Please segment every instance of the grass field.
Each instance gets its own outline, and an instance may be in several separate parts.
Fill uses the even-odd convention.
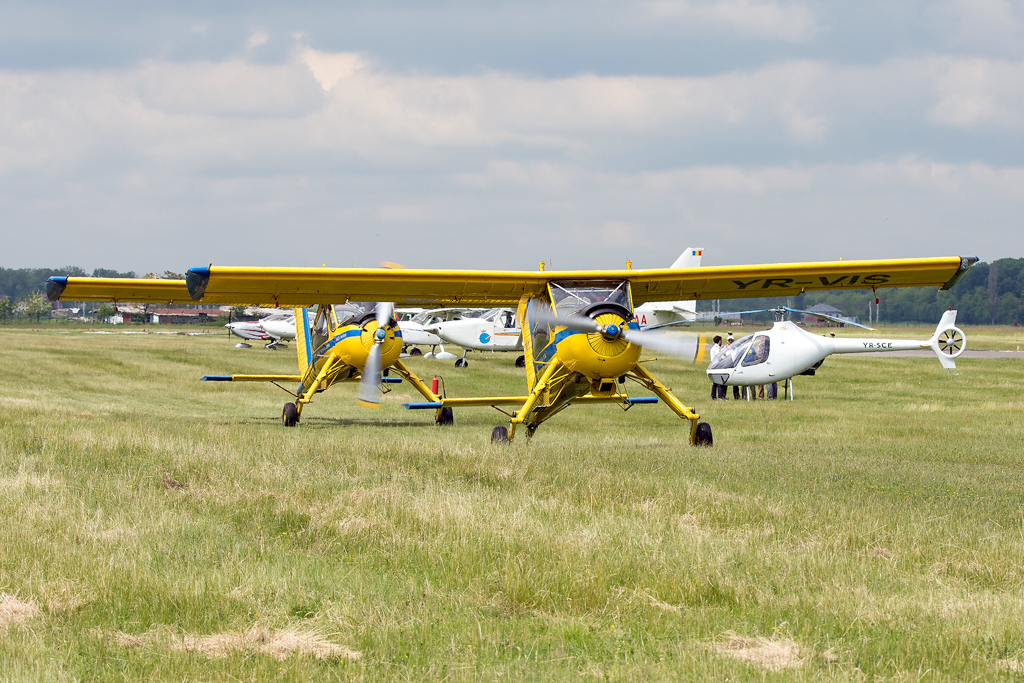
[[[795,402],[713,402],[702,370],[661,360],[648,366],[715,429],[713,449],[692,449],[682,424],[664,406],[574,407],[542,426],[533,442],[492,448],[489,430],[507,419],[491,409],[460,409],[453,428],[434,427],[431,414],[403,411],[410,388],[397,384],[379,412],[356,408],[353,387],[339,387],[317,397],[295,430],[278,426],[285,393],[271,386],[199,383],[201,374],[292,372],[294,351],[236,350],[223,336],[89,335],[76,328],[0,329],[0,681],[423,680],[595,679],[938,680],[1024,678],[1024,366],[1020,359],[961,359],[957,375],[945,372],[934,359],[832,357],[814,377],[797,378]],[[450,395],[522,394],[525,386],[509,355],[471,354],[468,370],[415,358],[410,365],[424,377],[441,371]],[[1024,342],[1020,328],[968,328],[969,347],[1011,349]],[[928,337],[932,327],[883,329],[889,336]]]

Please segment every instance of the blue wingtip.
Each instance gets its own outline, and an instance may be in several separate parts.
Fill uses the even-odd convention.
[[[201,377],[201,381],[232,381],[232,376],[223,376],[209,375]]]
[[[197,301],[202,299],[210,278],[210,267],[198,267],[190,268],[186,273],[186,286],[192,299]]]
[[[67,285],[68,277],[66,276],[52,276],[47,280],[46,289],[46,294],[49,301],[58,301],[60,297],[63,293]]]

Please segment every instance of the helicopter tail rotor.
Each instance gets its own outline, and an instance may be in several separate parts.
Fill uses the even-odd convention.
[[[950,369],[955,369],[955,359],[962,354],[966,346],[966,335],[955,325],[957,310],[950,309],[945,312],[940,320],[935,332],[929,342],[930,347],[936,355],[943,368]]]

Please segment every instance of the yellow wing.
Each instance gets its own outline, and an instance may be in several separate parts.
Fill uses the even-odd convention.
[[[398,305],[516,306],[522,297],[542,294],[549,281],[608,279],[631,281],[634,306],[650,301],[737,298],[796,295],[804,291],[847,288],[855,289],[909,286],[934,286],[949,289],[978,258],[945,257],[941,258],[756,265],[678,269],[586,271],[489,271],[296,268],[260,268],[216,267],[191,269],[186,276],[192,298],[209,303],[243,304],[272,301],[280,306],[307,306],[317,302],[368,301],[388,301]]]
[[[179,304],[195,304],[189,294],[185,280],[69,277],[51,277],[47,282],[47,298],[52,301],[98,301],[121,302],[145,302]]]
[[[194,268],[187,272],[186,283],[192,300],[215,304],[259,305],[307,307],[317,303],[353,301],[388,301],[398,305],[517,306],[522,297],[542,295],[549,281],[595,280],[629,280],[635,306],[651,301],[738,298],[796,295],[804,291],[847,288],[856,289],[913,286],[951,287],[978,258],[974,257],[942,257],[938,258],[831,262],[641,270],[575,271],[513,271],[393,269],[271,268],[218,267]],[[179,281],[52,278],[47,290],[51,300],[181,301],[178,292],[168,285]]]

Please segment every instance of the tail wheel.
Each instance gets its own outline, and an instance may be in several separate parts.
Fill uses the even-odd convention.
[[[697,426],[695,438],[693,445],[698,447],[713,446],[713,439],[711,427],[707,422],[700,422]]]
[[[282,422],[285,427],[295,427],[299,421],[299,415],[297,407],[294,403],[289,402],[284,405],[282,416]]]
[[[438,425],[445,426],[449,426],[454,424],[453,409],[450,407],[442,407],[440,414],[436,421]]]
[[[497,426],[492,429],[491,440],[491,444],[503,444],[509,442],[509,438],[508,429],[503,426]]]

